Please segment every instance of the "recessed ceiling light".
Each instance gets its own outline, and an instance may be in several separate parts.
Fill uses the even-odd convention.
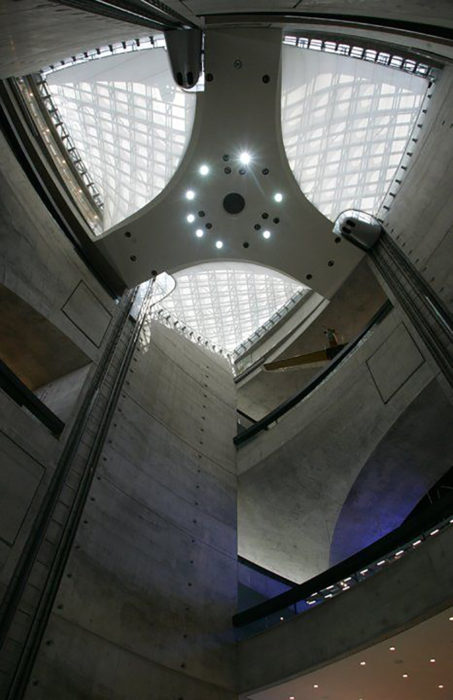
[[[193,223],[195,221],[195,217],[194,214],[188,214],[186,218],[186,219],[189,223]]]
[[[449,619],[449,621],[453,621],[453,616],[450,616]]]
[[[199,169],[199,173],[204,176],[206,176],[209,172],[210,170],[208,165],[204,164],[202,164]]]
[[[219,240],[215,242],[217,243],[215,244],[217,249],[221,249],[223,246],[223,242]]]
[[[436,659],[435,658],[431,658],[430,661],[430,663],[435,663],[436,661]]]
[[[195,192],[192,190],[187,190],[185,194],[186,199],[191,200],[193,200],[195,197]]]
[[[247,152],[242,152],[239,157],[239,160],[242,164],[247,165],[251,162],[251,155]]]
[[[438,687],[439,689],[443,689],[444,687],[444,685],[443,684],[439,684]]]
[[[284,617],[281,616],[280,619],[280,621],[284,621]]]
[[[199,238],[203,237],[204,233],[203,229],[200,229],[200,228],[195,231],[195,235]]]
[[[282,193],[278,193],[280,192],[274,194],[274,200],[277,202],[282,202],[283,198],[283,197]]]
[[[262,232],[263,238],[268,239],[271,237],[271,232],[268,230],[266,230]]]
[[[392,652],[393,652],[397,649],[393,646],[392,646],[388,648],[390,649],[389,650]]]
[[[360,664],[361,666],[365,666],[366,665],[366,661],[361,661]]]
[[[316,689],[320,687],[319,686],[318,684],[314,684],[313,687],[314,688]]]
[[[402,674],[403,679],[404,678],[408,678],[408,674],[404,673],[406,674]]]
[[[289,696],[289,700],[295,700],[295,696]]]

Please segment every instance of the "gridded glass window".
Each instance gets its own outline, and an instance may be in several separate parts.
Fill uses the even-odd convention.
[[[264,323],[298,291],[310,289],[295,280],[276,271],[257,265],[245,263],[219,263],[202,264],[173,274],[177,285],[172,294],[162,301],[161,306],[172,315],[218,347],[228,351],[232,350]]]
[[[104,203],[104,225],[107,229],[125,219],[158,195],[173,176],[184,154],[190,138],[195,112],[195,95],[184,92],[175,86],[171,73],[166,51],[160,48],[106,56],[99,60],[86,61],[48,74],[47,81],[50,92],[87,169],[101,193]]]
[[[303,193],[332,221],[345,209],[361,209],[375,215],[387,192],[408,142],[428,86],[425,78],[366,61],[354,61],[342,55],[308,51],[285,45],[283,51],[282,96],[282,133],[289,164]]]

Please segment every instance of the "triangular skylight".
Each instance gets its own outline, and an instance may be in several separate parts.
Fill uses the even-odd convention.
[[[160,305],[176,319],[188,325],[191,330],[220,349],[231,351],[266,321],[299,290],[308,288],[291,278],[276,271],[254,264],[231,262],[214,262],[203,264],[175,273],[176,288]]]
[[[333,221],[342,210],[354,208],[376,215],[407,146],[428,85],[427,79],[374,63],[338,55],[283,46],[282,99],[282,133],[289,164],[304,194],[323,213]]]
[[[108,229],[145,205],[162,191],[178,167],[190,138],[194,117],[196,96],[183,91],[174,84],[166,50],[161,47],[110,56],[88,61],[50,73],[46,77],[54,101],[88,170],[101,193],[104,203],[104,228]]]

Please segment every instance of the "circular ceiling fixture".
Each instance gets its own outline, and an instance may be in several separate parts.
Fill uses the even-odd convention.
[[[232,214],[238,214],[244,210],[245,204],[245,200],[243,196],[238,193],[233,192],[226,195],[223,200],[223,207],[227,213]]]

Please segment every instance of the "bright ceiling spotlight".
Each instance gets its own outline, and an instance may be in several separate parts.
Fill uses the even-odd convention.
[[[274,194],[274,200],[279,203],[282,202],[283,198],[283,197],[282,193],[278,192]]]
[[[223,246],[223,242],[219,240],[215,242],[217,243],[215,244],[217,249],[221,249]]]
[[[187,190],[185,194],[186,199],[189,200],[193,200],[195,197],[195,192],[192,190]]]
[[[251,155],[247,152],[242,152],[239,157],[239,161],[244,165],[248,165],[251,161]]]
[[[203,237],[204,233],[203,229],[200,229],[200,228],[195,231],[195,235],[199,238]]]
[[[204,164],[202,164],[199,169],[199,173],[203,176],[209,175],[208,174],[210,170],[208,165]]]
[[[193,214],[188,214],[186,218],[186,219],[189,223],[193,223],[195,220],[195,215]]]
[[[264,230],[262,234],[264,239],[269,239],[271,235],[271,232],[268,230]]]

